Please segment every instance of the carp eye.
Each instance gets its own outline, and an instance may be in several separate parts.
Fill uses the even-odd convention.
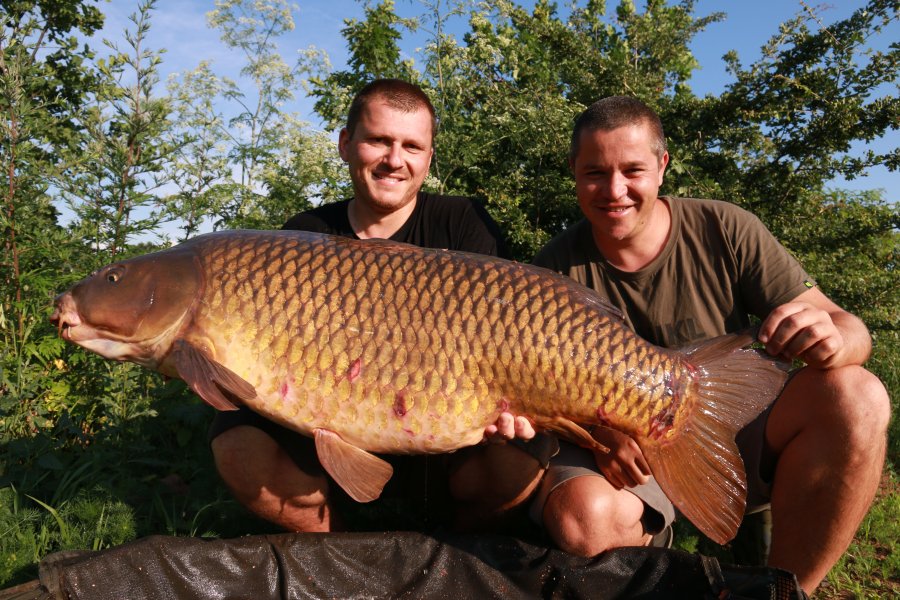
[[[107,282],[112,283],[117,283],[121,276],[121,272],[118,270],[110,270],[106,275]]]

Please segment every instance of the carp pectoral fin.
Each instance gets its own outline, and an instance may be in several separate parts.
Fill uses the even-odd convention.
[[[208,357],[204,352],[188,342],[177,340],[172,355],[175,367],[179,375],[197,395],[216,409],[224,411],[239,409],[234,401],[246,402],[256,397],[256,390],[252,385],[226,367]]]
[[[328,430],[318,428],[313,431],[319,461],[332,478],[357,502],[369,502],[378,498],[387,482],[394,472],[390,464],[374,455],[345,441],[337,434]]]
[[[558,416],[556,417],[533,417],[532,420],[539,428],[552,431],[556,433],[562,438],[576,445],[605,453],[609,453],[610,449],[596,441],[590,433],[581,426],[570,420]]]

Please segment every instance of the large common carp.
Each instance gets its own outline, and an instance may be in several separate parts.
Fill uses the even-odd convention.
[[[266,417],[314,438],[320,461],[337,483],[359,502],[375,499],[391,475],[390,466],[372,453],[440,453],[475,444],[503,410],[526,416],[538,427],[551,430],[583,446],[603,449],[583,427],[601,423],[630,434],[639,444],[658,482],[678,509],[711,538],[722,543],[734,537],[745,510],[745,471],[734,441],[735,432],[767,406],[781,390],[787,374],[779,364],[747,346],[753,341],[750,335],[723,336],[685,352],[659,348],[634,335],[601,297],[570,279],[540,268],[480,255],[422,248],[385,241],[360,241],[305,232],[236,231],[202,235],[170,249],[112,264],[96,272],[57,298],[53,319],[64,338],[110,359],[131,361],[183,380],[208,403],[223,411],[244,404]]]

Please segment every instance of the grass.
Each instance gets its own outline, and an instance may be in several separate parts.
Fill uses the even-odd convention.
[[[895,475],[886,471],[877,497],[861,526],[852,544],[832,570],[818,594],[819,598],[840,599],[858,598],[862,599],[891,598],[900,597],[900,514],[900,486]]]

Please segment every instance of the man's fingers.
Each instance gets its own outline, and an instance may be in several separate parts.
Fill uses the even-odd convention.
[[[499,415],[495,423],[488,425],[485,429],[484,437],[488,442],[495,443],[502,443],[512,439],[517,436],[517,430],[522,429],[526,434],[529,429],[532,431],[531,438],[534,434],[529,422],[527,426],[517,422],[519,420],[507,411]]]
[[[519,416],[514,419],[514,433],[515,437],[527,440],[533,439],[535,436],[535,431],[532,424],[526,417]]]
[[[644,479],[639,483],[646,483],[652,473],[650,467],[642,453],[635,457],[635,466],[637,470],[638,475]]]

